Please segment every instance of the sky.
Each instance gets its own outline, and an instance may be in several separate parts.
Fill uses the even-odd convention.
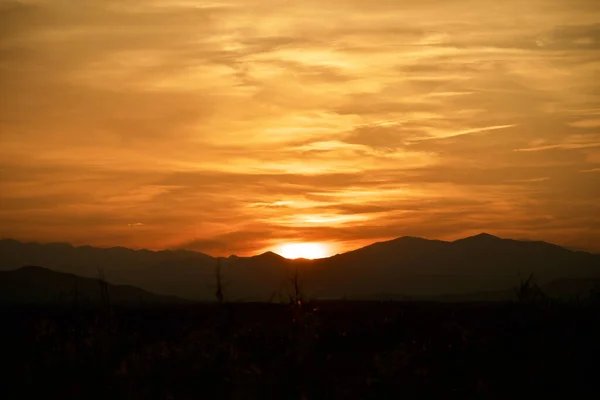
[[[405,235],[450,240],[481,232],[517,239],[541,240],[600,253],[600,4],[595,0],[457,0],[341,0],[319,1],[231,0],[209,1],[175,0],[0,0],[0,237],[37,241],[155,249],[184,248],[216,255],[252,255],[295,241],[326,243],[331,254]]]

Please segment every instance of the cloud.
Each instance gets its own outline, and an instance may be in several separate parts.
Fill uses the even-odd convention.
[[[569,124],[571,126],[581,128],[599,128],[600,126],[600,119],[585,119],[587,120],[582,120],[573,122]]]
[[[516,149],[513,151],[526,152],[539,151],[557,149],[571,150],[576,149],[582,149],[600,147],[600,136],[596,135],[570,135],[558,143],[548,143],[544,140],[538,140],[534,141],[533,145],[528,147]]]
[[[158,248],[182,246],[220,254],[252,254],[289,241],[329,241],[340,250],[404,234],[452,239],[479,230],[588,246],[598,237],[597,212],[598,122],[600,95],[597,81],[600,15],[593,0],[537,0],[528,2],[479,0],[448,2],[439,0],[399,1],[333,0],[324,7],[316,1],[293,2],[228,0],[207,4],[184,0],[92,0],[84,2],[31,0],[3,2],[0,6],[0,83],[4,94],[0,111],[0,235],[20,239]]]

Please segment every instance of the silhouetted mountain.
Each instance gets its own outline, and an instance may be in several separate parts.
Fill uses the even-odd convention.
[[[268,258],[274,260],[280,260],[285,258],[271,251],[268,251],[264,253],[253,257],[256,258],[264,258],[262,259]]]
[[[466,242],[477,243],[485,243],[496,242],[502,240],[502,239],[496,236],[483,232],[482,233],[472,236],[456,240],[454,243]]]
[[[271,252],[251,257],[236,257],[220,258],[223,280],[227,283],[224,294],[228,300],[267,300],[279,292],[285,299],[292,271],[298,268],[304,293],[311,297],[377,298],[388,296],[397,298],[455,296],[493,297],[508,293],[533,271],[541,287],[559,279],[577,279],[600,278],[600,256],[582,252],[574,252],[546,242],[509,240],[486,234],[481,234],[452,242],[406,237],[376,243],[356,250],[319,260],[289,260]],[[49,244],[23,243],[12,240],[1,240],[0,245],[0,270],[20,265],[40,265],[58,271],[95,278],[98,264],[104,268],[107,281],[116,284],[128,284],[156,293],[206,300],[214,299],[214,287],[217,258],[191,251],[154,251],[117,248],[74,247],[67,244]]]
[[[35,266],[27,266],[16,270],[0,272],[0,303],[39,304],[51,303],[76,304],[81,306],[102,304],[101,283],[98,279],[84,278],[71,274],[56,272],[48,269]],[[171,296],[160,296],[135,287],[107,284],[107,290],[111,305],[136,305],[177,304],[187,303],[191,301]]]
[[[487,292],[506,291],[518,284],[520,280],[534,273],[539,284],[543,285],[560,278],[583,278],[600,277],[600,256],[579,252],[573,252],[552,244],[543,242],[526,242],[499,238],[488,234],[481,234],[452,242],[405,237],[378,243],[328,259],[316,260],[316,272],[307,283],[307,287],[318,287],[334,296],[346,293],[356,296],[371,296],[377,293],[393,293],[410,296],[435,296]]]

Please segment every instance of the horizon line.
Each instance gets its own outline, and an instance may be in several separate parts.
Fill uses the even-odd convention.
[[[271,253],[287,260],[306,260],[310,261],[330,258],[362,249],[377,244],[390,242],[401,239],[419,239],[429,241],[435,241],[447,243],[453,243],[458,241],[481,236],[487,236],[502,240],[509,240],[521,242],[534,242],[551,244],[574,252],[583,252],[593,254],[600,254],[596,252],[598,250],[584,250],[554,243],[543,240],[517,239],[502,237],[485,232],[480,233],[467,236],[452,240],[435,239],[423,237],[407,235],[392,237],[388,239],[374,241],[369,244],[325,257],[313,258],[287,258],[272,250],[267,250],[250,255],[242,256],[233,253],[228,256],[216,256],[197,250],[192,250],[184,248],[165,248],[156,250],[145,248],[138,248],[122,246],[118,245],[114,246],[99,246],[87,244],[81,244],[79,245],[68,242],[56,241],[47,242],[23,240],[5,237],[0,238],[0,241],[12,241],[24,244],[50,245],[55,244],[71,246],[73,248],[80,248],[89,247],[108,250],[113,249],[123,249],[131,251],[149,252],[153,253],[168,252],[187,252],[199,254],[216,259],[241,258],[249,258],[262,256]]]

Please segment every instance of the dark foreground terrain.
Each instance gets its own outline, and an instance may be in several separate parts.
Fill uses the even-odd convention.
[[[530,305],[515,303],[413,303],[336,301],[304,304],[302,308],[287,305],[253,304],[153,306],[149,308],[114,308],[110,311],[84,310],[75,305],[58,307],[1,307],[2,379],[2,399],[19,398],[40,393],[42,399],[59,398],[197,399],[202,398],[251,399],[340,399],[454,397],[496,398],[555,395],[590,397],[598,392],[600,344],[600,307],[589,302]]]

